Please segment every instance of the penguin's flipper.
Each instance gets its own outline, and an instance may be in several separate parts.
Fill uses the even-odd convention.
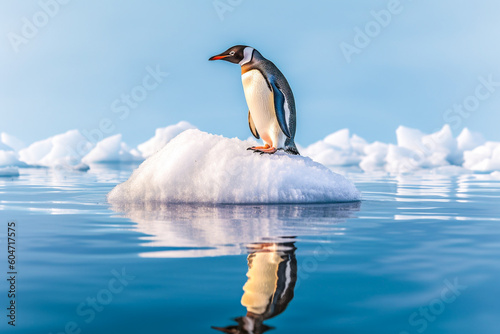
[[[254,123],[249,110],[248,115],[248,121],[250,129],[253,135],[256,139],[260,139],[260,137]]]
[[[291,135],[286,122],[286,114],[284,109],[284,105],[285,99],[284,95],[276,85],[275,79],[272,75],[269,79],[269,82],[272,88],[274,99],[274,104],[276,116],[280,127],[282,131],[286,136],[286,137],[291,138]]]

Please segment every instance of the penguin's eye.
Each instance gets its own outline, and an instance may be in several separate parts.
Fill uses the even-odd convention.
[[[230,56],[234,56],[235,52],[236,51],[230,51],[229,54]]]

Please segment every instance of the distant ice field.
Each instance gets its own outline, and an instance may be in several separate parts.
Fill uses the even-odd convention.
[[[397,144],[390,144],[376,141],[371,143],[345,129],[341,129],[306,147],[301,147],[300,153],[326,166],[353,166],[365,171],[376,171],[394,174],[409,173],[421,170],[438,169],[445,173],[469,173],[474,171],[485,173],[500,171],[500,142],[487,141],[481,134],[471,132],[466,128],[455,138],[448,124],[433,134],[426,134],[416,129],[401,126],[396,130]],[[77,130],[71,130],[31,144],[27,146],[15,137],[6,133],[1,133],[0,142],[0,167],[16,167],[35,166],[68,168],[84,170],[97,163],[118,163],[142,161],[160,150],[179,134],[195,127],[185,121],[162,128],[158,128],[152,138],[134,148],[123,142],[121,133],[103,139],[97,143],[92,141]]]

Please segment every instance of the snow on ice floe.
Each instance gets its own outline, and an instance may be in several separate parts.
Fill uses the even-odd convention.
[[[180,123],[162,128],[157,128],[154,136],[142,144],[138,145],[138,149],[142,155],[144,159],[149,157],[161,149],[171,140],[184,131],[189,129],[193,129],[197,128],[185,121],[178,122]]]
[[[105,138],[97,143],[95,147],[86,155],[82,158],[82,162],[85,164],[109,162],[121,162],[142,161],[142,157],[139,151],[129,148],[127,144],[122,141],[122,135],[118,134]]]
[[[167,203],[294,203],[317,202],[344,202],[360,200],[360,193],[349,180],[307,157],[289,155],[283,152],[279,152],[273,155],[262,155],[246,150],[250,143],[235,138],[230,139],[193,129],[183,132],[168,143],[165,147],[142,163],[133,173],[127,181],[115,187],[107,196],[110,203],[146,203],[150,202]]]

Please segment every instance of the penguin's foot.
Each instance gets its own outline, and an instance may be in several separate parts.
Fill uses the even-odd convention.
[[[266,153],[267,154],[275,154],[273,153],[277,152],[277,148],[273,147],[269,147],[271,148],[263,149],[254,150],[254,154],[255,152],[259,152],[261,155]]]
[[[255,146],[247,148],[247,150],[259,150],[266,149],[270,148],[270,145],[266,144],[265,146]]]

